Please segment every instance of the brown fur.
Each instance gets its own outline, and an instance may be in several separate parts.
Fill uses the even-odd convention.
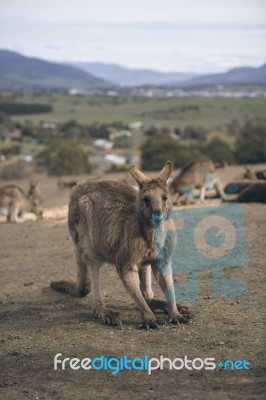
[[[256,174],[251,167],[247,166],[245,166],[245,171],[242,176],[242,179],[255,180],[257,180],[257,178]]]
[[[13,185],[8,185],[0,188],[0,213],[1,213],[7,216],[7,222],[18,222],[18,216],[20,216],[25,212],[33,212],[38,218],[42,218],[43,210],[42,203],[43,205],[43,200],[41,192],[39,187],[36,182],[31,181],[27,196],[20,187]]]
[[[64,190],[66,188],[71,189],[78,184],[79,181],[75,180],[70,181],[66,181],[61,177],[59,177],[57,183],[57,185],[60,190]],[[98,176],[90,179],[90,181],[94,181],[102,178],[100,177],[102,176]]]
[[[220,180],[215,174],[215,165],[210,161],[197,161],[188,163],[181,171],[178,176],[175,177],[171,183],[169,189],[171,194],[173,198],[173,203],[178,203],[188,189],[190,193],[194,193],[195,188],[200,190],[200,200],[203,202],[205,198],[206,190],[206,176],[208,173],[213,174],[213,185],[221,197],[223,198],[225,197]],[[192,194],[186,196],[186,203],[193,198]]]
[[[246,179],[255,181],[258,180],[266,180],[266,170],[262,170],[254,171],[252,167],[248,166],[245,166],[245,172],[238,176],[237,179],[238,180]]]
[[[172,270],[167,268],[167,272],[164,276],[157,271],[157,256],[154,239],[154,229],[152,223],[152,217],[156,212],[158,225],[162,222],[163,213],[167,213],[171,208],[171,202],[167,186],[167,182],[172,171],[172,163],[168,161],[156,179],[149,179],[134,166],[130,167],[130,173],[139,186],[139,192],[122,182],[109,180],[80,182],[72,191],[69,208],[69,216],[68,221],[70,233],[74,244],[78,267],[77,282],[75,283],[64,281],[50,283],[52,288],[76,296],[83,296],[87,294],[91,286],[93,294],[93,313],[96,318],[101,318],[106,324],[123,326],[117,312],[106,308],[102,299],[99,278],[99,270],[101,265],[106,262],[116,265],[117,271],[127,290],[136,302],[141,313],[143,323],[141,327],[148,329],[158,327],[158,322],[151,309],[159,304],[152,296],[150,264],[161,289],[173,288]],[[187,322],[189,317],[182,308],[177,309],[176,303],[172,299],[167,303],[169,320],[175,323]],[[174,229],[167,232],[163,248],[168,249],[166,263],[170,265],[171,255],[176,243],[176,235]],[[88,280],[87,271],[91,275]]]

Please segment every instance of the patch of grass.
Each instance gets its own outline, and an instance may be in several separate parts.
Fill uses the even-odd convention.
[[[38,114],[13,116],[12,120],[24,123],[26,120],[38,125],[40,121],[50,121],[62,123],[74,118],[80,123],[91,124],[96,122],[111,123],[114,121],[121,121],[125,124],[139,120],[143,122],[144,126],[142,131],[133,132],[133,142],[132,147],[134,151],[138,150],[144,138],[143,132],[149,125],[158,125],[162,127],[166,127],[171,130],[178,126],[182,131],[187,125],[200,126],[204,128],[208,131],[208,139],[218,135],[225,139],[231,144],[234,142],[234,135],[228,131],[228,126],[235,120],[241,127],[245,124],[247,120],[255,117],[259,118],[263,118],[265,114],[265,100],[245,98],[240,99],[206,98],[168,99],[140,99],[136,100],[129,97],[121,96],[117,98],[93,96],[91,97],[76,97],[58,94],[51,94],[47,95],[35,95],[14,96],[16,101],[30,103],[43,103],[53,105],[53,111],[45,114]]]
[[[34,114],[36,115],[22,116],[24,115],[14,117],[15,120],[22,121],[26,119],[36,122],[44,119],[48,119],[57,122],[66,122],[69,118],[68,113],[70,109],[75,111],[77,120],[82,123],[91,123],[96,121],[109,122],[120,119],[126,122],[139,119],[148,124],[154,122],[171,127],[179,125],[181,128],[187,124],[199,124],[211,130],[216,124],[223,125],[230,122],[233,118],[245,121],[247,117],[258,116],[265,114],[265,99],[222,99],[218,98],[210,99],[142,99],[137,101],[131,98],[121,99],[118,101],[108,97],[78,97],[50,94],[52,95],[32,96],[16,96],[16,101],[35,104],[38,103],[53,104],[53,111],[44,115]]]

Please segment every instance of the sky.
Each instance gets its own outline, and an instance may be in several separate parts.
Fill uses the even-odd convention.
[[[116,63],[131,68],[147,68],[162,71],[209,73],[222,72],[238,66],[259,66],[266,63],[266,0],[112,0],[0,0],[0,48],[15,51],[25,55],[58,62],[67,61],[101,61],[107,63]]]

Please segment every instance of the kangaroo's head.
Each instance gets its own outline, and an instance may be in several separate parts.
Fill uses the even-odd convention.
[[[245,166],[244,180],[245,179],[256,179],[256,174],[255,174],[250,166]]]
[[[148,225],[152,225],[153,221],[158,223],[162,221],[167,212],[170,210],[172,205],[170,196],[167,185],[168,182],[173,169],[173,165],[171,161],[167,161],[163,168],[157,177],[153,179],[150,179],[146,176],[134,166],[131,166],[129,170],[130,174],[137,183],[139,187],[139,197],[138,201],[139,211],[141,216],[145,221]]]
[[[31,181],[27,196],[31,206],[31,210],[30,211],[34,213],[38,218],[42,219],[43,215],[43,199],[40,188],[39,187],[38,182],[34,181]]]

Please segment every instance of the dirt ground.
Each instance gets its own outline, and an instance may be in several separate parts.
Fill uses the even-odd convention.
[[[261,204],[243,204],[244,220],[248,246],[249,265],[228,269],[226,276],[242,280],[248,286],[248,295],[241,298],[214,298],[212,291],[212,277],[210,271],[201,272],[199,282],[199,302],[186,304],[196,317],[191,325],[164,326],[157,330],[145,331],[136,329],[141,318],[135,305],[123,287],[113,266],[104,266],[102,272],[102,287],[107,306],[121,312],[125,330],[107,326],[93,319],[90,306],[91,295],[81,299],[54,292],[49,286],[51,280],[75,279],[76,268],[72,244],[67,228],[66,219],[69,190],[59,191],[56,185],[56,179],[40,177],[40,183],[45,195],[46,210],[43,221],[35,221],[31,218],[17,224],[10,224],[0,221],[0,333],[0,399],[22,399],[64,399],[168,399],[265,399],[265,312],[266,206]],[[247,360],[250,364],[250,370],[223,370],[218,367],[214,370],[154,370],[150,376],[146,371],[122,371],[113,376],[111,371],[73,370],[69,368],[54,371],[53,362],[56,353],[62,353],[63,357],[93,358],[101,355],[120,358],[126,355],[130,358],[149,356],[158,358],[162,355],[173,359],[178,357],[199,358],[215,358],[216,362],[228,360]],[[219,172],[224,182],[238,175],[242,167],[230,167]],[[154,284],[156,297],[162,298],[159,288]],[[27,181],[18,183],[26,189]]]

